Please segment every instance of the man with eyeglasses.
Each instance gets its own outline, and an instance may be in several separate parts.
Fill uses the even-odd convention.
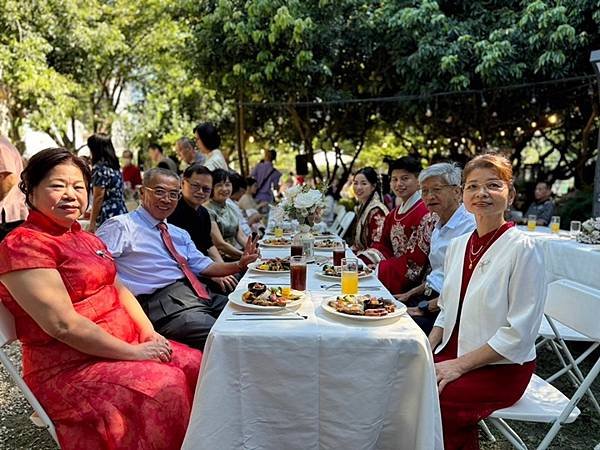
[[[239,261],[230,263],[216,262],[197,249],[188,232],[166,221],[176,208],[181,195],[181,182],[178,175],[166,169],[156,168],[144,172],[141,206],[133,212],[108,219],[95,233],[105,242],[117,266],[119,278],[135,295],[158,333],[166,337],[186,344],[196,348],[203,349],[209,331],[227,302],[227,296],[212,293],[196,276],[213,277],[225,277],[245,270],[248,264],[256,260],[258,255],[255,241],[249,238]]]
[[[187,231],[196,246],[196,248],[216,262],[224,262],[222,256],[214,245],[211,236],[211,219],[209,213],[203,205],[210,197],[212,190],[212,172],[202,164],[194,164],[185,169],[183,174],[182,195],[175,210],[168,218],[169,222]],[[210,281],[206,280],[211,287],[222,293],[228,293],[235,289],[238,280],[233,274],[225,277],[213,277]]]

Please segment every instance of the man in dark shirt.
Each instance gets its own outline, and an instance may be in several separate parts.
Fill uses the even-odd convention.
[[[551,184],[545,181],[537,182],[534,194],[535,201],[530,205],[522,221],[527,224],[527,219],[529,215],[535,215],[536,219],[537,225],[546,226],[550,223],[551,218],[554,213],[554,203],[551,198],[552,194],[551,188]]]
[[[210,198],[212,187],[212,175],[210,170],[199,164],[193,164],[186,169],[183,174],[182,197],[172,215],[168,217],[168,222],[186,230],[190,235],[192,240],[196,246],[204,255],[208,256],[216,262],[223,262],[221,255],[214,245],[211,236],[211,220],[208,211],[201,205]],[[232,291],[237,286],[237,277],[232,275],[224,277],[215,277],[210,280],[204,280],[211,288],[226,293]]]

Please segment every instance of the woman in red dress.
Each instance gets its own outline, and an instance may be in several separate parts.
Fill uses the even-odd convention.
[[[0,299],[14,316],[17,335],[22,345],[24,378],[54,423],[62,449],[179,449],[186,430],[202,354],[177,342],[171,342],[155,332],[135,298],[116,278],[116,268],[102,241],[82,229],[76,220],[86,208],[91,175],[85,163],[66,150],[57,148],[42,151],[32,158],[22,175],[21,186],[31,211],[26,222],[8,235],[0,245]]]
[[[421,170],[421,163],[412,157],[403,157],[390,163],[390,188],[403,203],[391,211],[385,218],[381,239],[369,248],[357,254],[368,264],[379,264],[378,273],[379,278],[389,291],[393,294],[400,294],[420,284],[424,278],[428,264],[428,257],[431,235],[437,217],[430,214],[419,193],[418,175]]]
[[[352,248],[355,253],[368,248],[381,239],[384,220],[388,210],[381,200],[380,193],[381,184],[377,173],[371,166],[358,170],[354,177],[352,187],[359,204],[356,217],[353,226],[353,243]]]
[[[446,450],[479,448],[477,423],[496,410],[515,404],[524,393],[535,367],[535,341],[542,316],[546,288],[544,278],[536,275],[543,272],[543,258],[541,252],[526,235],[504,220],[504,212],[514,199],[511,163],[504,157],[489,154],[476,157],[465,166],[463,198],[465,208],[476,217],[477,231],[456,238],[450,243],[446,256],[444,285],[439,299],[440,313],[429,336],[431,346],[435,351],[434,359],[440,397],[445,446]]]

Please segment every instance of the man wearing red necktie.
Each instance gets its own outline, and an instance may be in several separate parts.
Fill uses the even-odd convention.
[[[249,238],[240,261],[228,263],[215,262],[200,252],[186,231],[167,222],[167,218],[172,214],[181,195],[181,182],[178,175],[166,169],[156,168],[144,172],[142,192],[142,205],[133,212],[109,219],[95,233],[106,243],[116,263],[119,277],[138,299],[157,332],[168,338],[202,349],[211,327],[227,302],[227,297],[211,292],[196,276],[220,277],[237,273],[246,269],[247,265],[257,259],[258,253],[255,241]]]

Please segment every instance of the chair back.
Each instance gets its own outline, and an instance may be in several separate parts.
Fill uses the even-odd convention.
[[[16,339],[16,333],[15,328],[14,319],[12,315],[5,307],[0,300],[0,348],[10,343]]]
[[[570,280],[563,279],[552,282],[548,286],[545,309],[545,314],[595,341],[600,341],[600,327],[598,324],[598,316],[600,316],[600,290],[595,289]]]
[[[339,225],[341,221],[345,214],[346,210],[344,206],[340,204],[339,204],[335,207],[334,211],[335,217],[334,215],[334,220],[331,226],[329,227],[330,231],[335,232],[339,229]]]
[[[354,219],[356,215],[354,211],[347,211],[340,223],[339,227],[339,231],[338,233],[341,238],[343,238],[347,232]]]

